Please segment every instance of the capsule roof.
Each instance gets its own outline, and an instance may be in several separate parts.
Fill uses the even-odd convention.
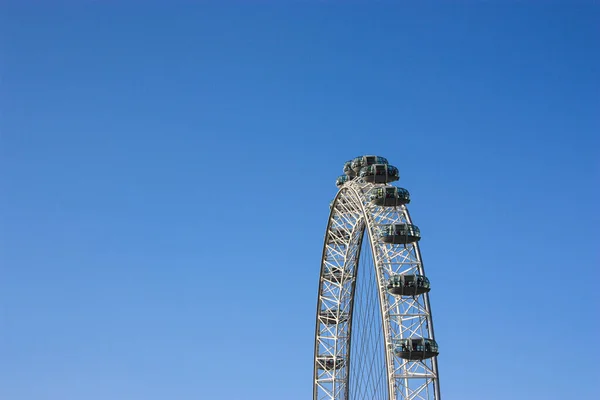
[[[363,155],[365,156],[360,156],[353,159],[351,163],[351,169],[356,173],[358,173],[362,167],[374,164],[388,164],[388,160],[384,157],[372,155]]]

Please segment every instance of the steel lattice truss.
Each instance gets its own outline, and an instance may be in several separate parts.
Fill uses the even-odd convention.
[[[440,399],[436,357],[423,360],[409,360],[401,358],[394,351],[400,339],[419,337],[434,339],[428,293],[415,296],[394,296],[387,291],[387,283],[391,276],[402,274],[414,274],[425,276],[417,243],[401,244],[387,244],[380,240],[380,225],[412,223],[406,206],[389,207],[377,206],[370,202],[370,192],[385,185],[368,183],[359,178],[344,184],[333,201],[323,249],[320,278],[315,339],[314,400],[349,400],[349,370],[352,366],[350,348],[353,311],[353,299],[362,239],[370,240],[378,288],[385,348],[388,394],[389,399],[422,400]]]

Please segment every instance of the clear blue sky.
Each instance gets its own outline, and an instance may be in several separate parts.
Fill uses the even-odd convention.
[[[551,5],[481,2],[405,4],[354,2],[270,2],[217,4],[186,2],[79,1],[35,2],[14,0],[0,3],[0,96],[0,398],[7,400],[121,400],[208,399],[306,400],[311,396],[314,315],[322,241],[335,181],[347,159],[366,153],[383,155],[401,170],[400,185],[412,191],[411,212],[424,237],[421,243],[426,270],[432,282],[431,300],[440,354],[441,385],[445,400],[593,399],[599,394],[599,214],[600,6],[582,2],[555,2]]]

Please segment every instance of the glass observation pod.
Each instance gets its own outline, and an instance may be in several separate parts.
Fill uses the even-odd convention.
[[[409,360],[424,360],[438,355],[439,353],[437,344],[433,339],[413,337],[413,338],[401,339],[396,342],[397,346],[394,351],[401,358]]]
[[[420,275],[415,275],[404,274],[400,275],[394,275],[388,280],[387,289],[390,294],[402,296],[416,296],[430,291],[430,283],[427,277]]]
[[[343,169],[344,174],[352,178],[356,176],[356,172],[352,169],[352,160],[345,162]]]
[[[331,228],[329,232],[329,237],[328,235],[327,243],[332,244],[344,244],[349,241],[350,237],[350,233],[348,231],[340,229],[335,228]]]
[[[372,155],[366,155],[364,156],[360,156],[353,159],[351,163],[351,168],[356,174],[364,167],[375,164],[388,164],[388,160],[383,157]]]
[[[326,310],[321,310],[320,317],[321,320],[324,324],[331,325],[348,321],[348,314],[340,311],[336,309],[324,309]]]
[[[383,187],[377,188],[371,192],[370,199],[371,203],[378,206],[398,206],[410,203],[410,196],[409,192],[405,189],[392,186],[387,187]]]
[[[417,242],[421,239],[420,231],[418,227],[414,225],[408,224],[393,224],[389,225],[380,225],[380,233],[381,239],[384,243],[395,244],[405,244]]]
[[[374,164],[361,168],[359,176],[367,182],[376,183],[386,183],[396,181],[399,179],[399,172],[397,168],[391,165],[387,164]]]
[[[326,370],[330,370],[340,368],[344,366],[345,362],[344,358],[340,357],[336,357],[328,355],[324,355],[322,356],[317,356],[317,362],[319,369]]]
[[[339,267],[326,267],[323,277],[327,281],[336,283],[340,283],[344,280],[348,280],[351,279],[351,274],[348,272],[344,273],[343,269]]]
[[[336,180],[336,185],[339,189],[342,185],[352,179],[349,176],[345,175],[340,175]]]

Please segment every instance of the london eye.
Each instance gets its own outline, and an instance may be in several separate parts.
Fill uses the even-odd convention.
[[[331,204],[322,253],[317,306],[314,353],[313,400],[353,400],[368,399],[437,400],[441,399],[437,362],[438,346],[435,340],[429,298],[430,282],[425,273],[418,243],[421,238],[420,230],[412,221],[407,208],[411,198],[407,190],[390,184],[399,179],[399,170],[382,157],[369,155],[358,157],[344,164],[344,174],[337,179],[338,192]]]

